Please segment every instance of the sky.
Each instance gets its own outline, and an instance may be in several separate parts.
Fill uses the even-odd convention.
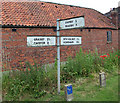
[[[71,5],[80,6],[81,7],[92,8],[104,14],[104,13],[109,12],[111,8],[113,8],[118,7],[118,3],[120,0],[39,0],[42,1],[51,2],[64,4]]]

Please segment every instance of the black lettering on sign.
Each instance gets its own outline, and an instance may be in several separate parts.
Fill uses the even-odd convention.
[[[44,38],[34,38],[34,41],[37,41],[44,40]]]
[[[34,44],[45,44],[45,42],[34,42]]]
[[[70,27],[75,26],[73,24],[71,25],[65,25],[65,27]]]
[[[72,41],[65,41],[62,43],[75,43]]]
[[[72,21],[66,21],[65,24],[69,23],[73,23],[73,19]]]
[[[38,38],[34,38],[34,41],[38,40],[36,39]]]
[[[79,41],[76,41],[76,43],[79,43]]]
[[[40,38],[40,40],[44,40],[44,38]]]
[[[71,40],[71,38],[68,38],[68,40]]]
[[[67,40],[67,38],[63,38],[63,40]]]
[[[47,38],[47,41],[51,40],[49,39],[51,38]]]

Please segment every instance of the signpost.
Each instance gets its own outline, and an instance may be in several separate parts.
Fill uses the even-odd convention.
[[[70,36],[72,37],[68,36],[70,37],[61,37],[61,45],[80,45],[81,43],[81,37],[74,37]]]
[[[69,29],[78,28],[86,26],[85,25],[84,17],[83,16],[79,17],[72,18],[61,20],[57,19],[57,63],[58,77],[58,94],[60,94],[60,43],[59,42],[60,30]],[[78,45],[82,43],[81,41],[81,37],[72,37],[68,36],[70,37],[61,37],[61,45]]]
[[[72,18],[61,20],[57,19],[57,66],[58,74],[57,72],[58,76],[58,95],[60,92],[60,39],[59,41],[60,35],[60,30],[69,29],[77,28],[82,27],[86,26],[85,25],[84,18],[82,15],[82,17],[78,17]],[[56,45],[56,37],[52,36],[54,37],[48,36],[28,36],[27,39],[27,46],[31,46],[35,47],[34,46],[36,47],[39,46],[37,47],[42,46],[51,46]],[[63,36],[65,37],[61,37],[61,45],[79,45],[83,42],[81,42],[82,37],[72,36]]]
[[[51,46],[56,45],[56,37],[42,36],[28,36],[27,39],[27,46]]]
[[[71,29],[75,28],[84,27],[85,26],[84,17],[76,17],[74,18],[62,20],[60,20],[60,29]]]
[[[79,17],[72,18],[61,20],[57,19],[57,62],[58,78],[58,95],[60,92],[60,43],[59,39],[60,35],[59,32],[60,34],[60,30],[69,29],[77,28],[82,27],[86,26],[85,25],[84,18],[83,16]],[[34,46],[36,47],[39,46],[37,47],[42,46],[51,46],[56,45],[56,37],[52,36],[54,37],[50,36],[28,36],[27,39],[27,46],[31,46],[35,47]],[[61,37],[61,45],[78,45],[82,43],[81,40],[82,37],[72,36],[68,36],[64,37]]]

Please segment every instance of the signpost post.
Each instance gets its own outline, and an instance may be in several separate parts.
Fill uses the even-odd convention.
[[[75,28],[84,27],[85,26],[84,17],[82,16],[78,17],[72,18],[61,20],[57,19],[57,65],[58,75],[57,73],[58,77],[58,94],[60,94],[60,44],[59,40],[60,34],[60,30],[71,29]],[[83,37],[61,37],[61,45],[80,45],[81,43],[81,38]]]
[[[60,50],[59,37],[59,19],[57,19],[57,64],[58,76],[58,94],[60,94]]]

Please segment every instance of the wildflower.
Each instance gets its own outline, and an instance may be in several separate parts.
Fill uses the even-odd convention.
[[[102,57],[104,56],[99,56]]]
[[[99,57],[105,59],[107,56],[108,55],[102,55]]]
[[[103,59],[105,59],[104,57]]]
[[[26,71],[26,69],[23,70]]]
[[[34,64],[35,63],[30,64],[33,66]]]
[[[107,55],[103,55],[104,58],[108,56]]]
[[[110,56],[108,53],[106,54],[109,56]]]
[[[28,68],[28,71],[30,71],[30,68]]]
[[[117,56],[119,60],[120,56],[116,55],[116,58]]]

